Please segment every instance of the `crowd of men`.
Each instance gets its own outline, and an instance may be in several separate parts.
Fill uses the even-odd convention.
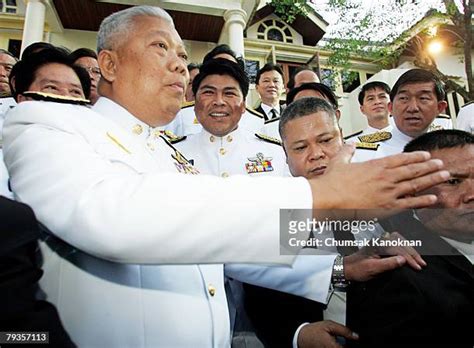
[[[443,114],[447,106],[442,82],[429,71],[414,68],[402,74],[392,88],[380,81],[364,84],[359,95],[360,110],[367,116],[368,128],[344,138],[339,123],[341,115],[336,94],[308,67],[299,68],[288,80],[285,105],[280,102],[284,87],[281,67],[267,63],[256,75],[256,88],[262,103],[254,110],[245,105],[250,83],[242,59],[226,45],[218,45],[205,56],[201,65],[188,64],[186,50],[169,14],[156,6],[135,6],[106,17],[99,28],[97,53],[84,48],[71,52],[42,42],[26,47],[20,60],[0,49],[0,83],[3,130],[1,193],[0,210],[2,231],[0,247],[1,331],[48,331],[51,345],[69,347],[423,347],[473,347],[474,339],[470,321],[474,314],[474,136],[471,131],[453,130],[450,118]],[[313,229],[298,236],[304,242],[317,238],[342,242],[286,252],[284,220],[302,214],[307,219],[376,222],[374,231]],[[472,125],[472,104],[461,109],[462,125]],[[379,240],[388,242],[386,248],[373,243]]]

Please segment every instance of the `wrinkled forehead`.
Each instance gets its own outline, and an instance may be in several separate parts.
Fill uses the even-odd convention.
[[[420,93],[431,93],[435,94],[435,86],[434,82],[408,82],[404,84],[403,84],[398,88],[397,95],[403,93],[413,94]]]
[[[184,46],[182,39],[172,23],[162,18],[148,15],[139,15],[130,19],[126,33],[128,35],[123,35],[118,38],[118,46],[126,45],[132,40],[140,39],[142,40],[159,34],[164,36],[168,39],[172,40],[176,46]]]
[[[4,53],[0,53],[0,62],[3,63],[15,65],[16,61],[14,58],[9,55]]]

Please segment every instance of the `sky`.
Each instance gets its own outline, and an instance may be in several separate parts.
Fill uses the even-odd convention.
[[[444,12],[444,6],[441,0],[405,0],[406,4],[402,8],[399,6],[394,6],[395,0],[347,0],[348,2],[362,5],[359,9],[347,12],[342,15],[331,9],[328,5],[328,0],[311,0],[316,10],[329,24],[328,30],[324,38],[341,37],[341,34],[347,27],[352,25],[351,22],[365,16],[363,15],[371,11],[375,16],[373,22],[372,29],[366,32],[364,38],[377,41],[382,41],[390,35],[394,33],[398,35],[410,27],[423,17],[429,9],[434,8]]]

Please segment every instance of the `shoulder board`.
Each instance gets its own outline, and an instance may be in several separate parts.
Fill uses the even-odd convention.
[[[255,135],[258,139],[277,145],[282,145],[282,141],[276,138],[268,136],[264,134],[260,133],[255,133]]]
[[[359,131],[354,133],[346,136],[342,139],[346,140],[350,138],[358,135],[362,133],[364,131],[362,130]]]
[[[474,100],[471,101],[466,103],[460,108],[463,108],[474,103]]]
[[[380,145],[381,144],[373,143],[357,142],[356,144],[355,142],[356,149],[359,149],[372,150],[376,151]]]
[[[450,116],[446,114],[440,114],[435,118],[447,119],[451,119],[451,116]]]
[[[178,136],[176,135],[172,132],[168,130],[165,130],[160,132],[160,133],[170,144],[174,144],[178,143],[183,140],[186,139],[186,136]]]
[[[380,131],[382,132],[377,132],[361,136],[358,137],[359,140],[364,143],[375,143],[387,140],[392,138],[392,134],[390,132],[384,131]]]
[[[264,122],[264,125],[269,124],[273,122],[279,121],[280,119],[280,117],[275,117],[277,118],[274,118],[270,120],[268,120]]]
[[[86,99],[59,95],[47,93],[32,91],[27,91],[22,93],[23,95],[31,98],[35,100],[44,101],[48,101],[60,103],[79,105],[85,105],[90,104],[90,101]]]
[[[195,101],[188,101],[190,102],[186,102],[182,103],[181,108],[181,109],[190,107],[195,105]]]
[[[247,111],[251,114],[258,117],[263,119],[264,117],[264,115],[254,109],[250,108],[251,107],[246,107],[246,111]]]

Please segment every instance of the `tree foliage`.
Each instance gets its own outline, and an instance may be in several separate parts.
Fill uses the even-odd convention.
[[[299,15],[308,16],[308,11],[312,9],[308,4],[306,0],[271,0],[269,5],[273,7],[275,14],[279,16],[282,20],[289,24],[291,24],[296,18]]]
[[[396,0],[380,2],[370,8],[363,6],[361,1],[353,0],[328,0],[329,7],[339,13],[339,23],[346,23],[332,33],[332,37],[325,47],[333,52],[330,57],[328,63],[333,69],[342,70],[350,69],[351,65],[350,58],[356,56],[365,58],[377,64],[382,68],[392,68],[398,63],[400,55],[405,49],[410,49],[415,59],[413,64],[434,72],[445,84],[448,90],[456,91],[467,100],[474,100],[474,80],[473,76],[471,54],[473,46],[472,39],[473,34],[472,25],[472,9],[474,5],[474,0],[459,0],[459,7],[454,0],[441,0],[446,11],[430,11],[427,15],[451,20],[452,26],[444,26],[439,30],[450,30],[458,39],[459,44],[458,50],[462,52],[468,84],[466,89],[455,77],[444,74],[438,67],[434,58],[428,53],[427,45],[431,38],[429,33],[422,31],[412,38],[410,32],[400,33],[400,28],[406,29],[412,26],[414,17],[420,17],[426,13],[420,13],[420,1],[414,0]]]

